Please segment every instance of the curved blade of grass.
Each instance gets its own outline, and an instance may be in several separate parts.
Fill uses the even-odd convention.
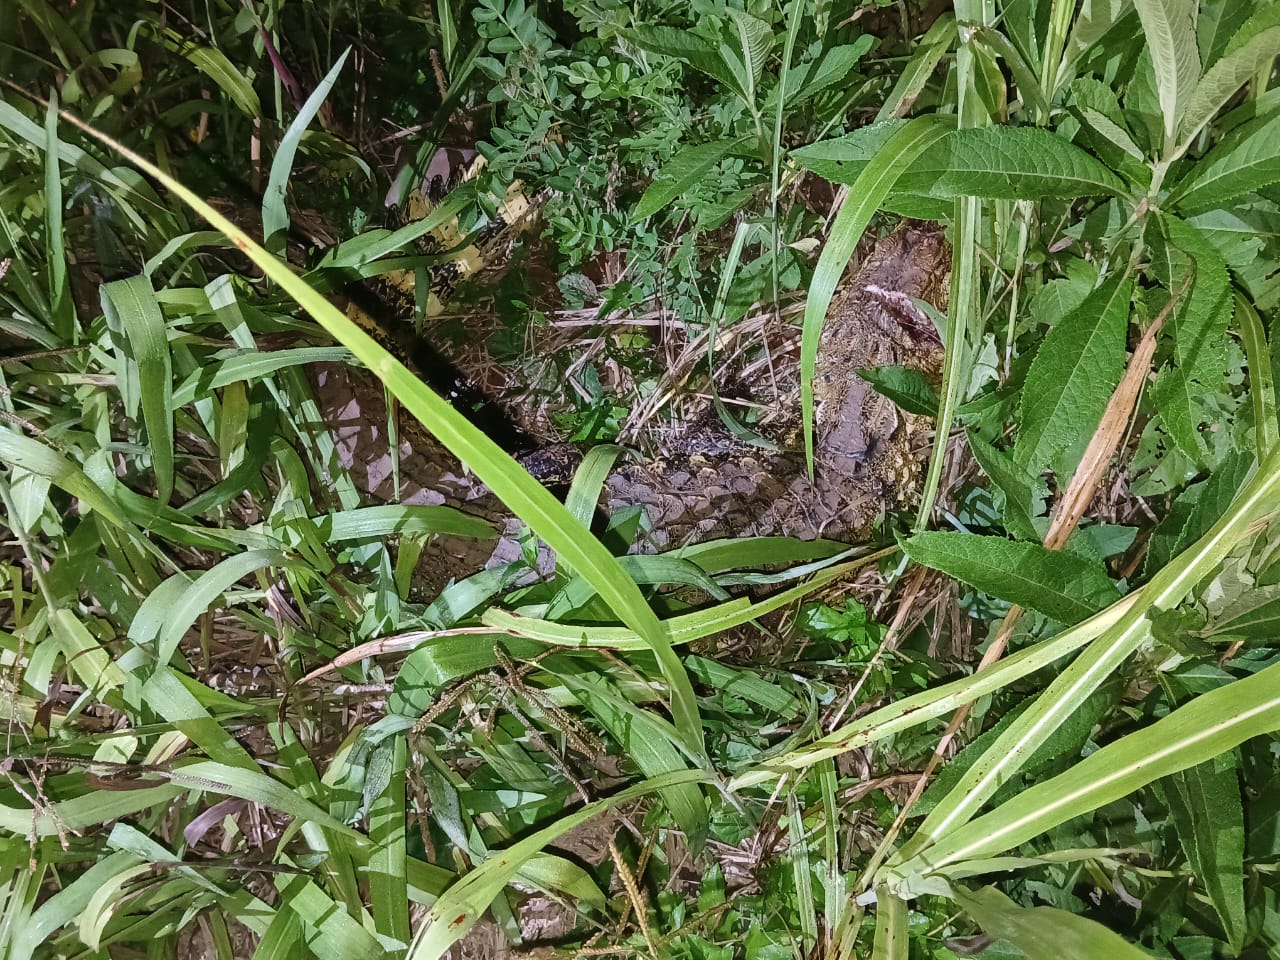
[[[150,280],[143,275],[102,285],[102,308],[113,313],[116,325],[125,331],[137,369],[141,409],[149,443],[159,504],[168,504],[173,493],[174,473],[173,378],[172,363],[163,315]]]
[[[399,960],[406,955],[412,933],[409,921],[407,871],[405,773],[407,760],[407,750],[404,736],[395,736],[392,744],[391,775],[369,811],[369,833],[373,846],[368,862],[369,892],[375,928],[389,960]]]
[[[185,379],[172,394],[171,408],[175,410],[216,389],[220,389],[235,382],[255,381],[284,368],[316,362],[345,363],[351,358],[350,352],[345,347],[302,347],[265,352],[255,349],[231,356],[224,360],[201,367]]]
[[[1142,591],[1140,600],[1048,686],[1041,696],[1003,732],[929,815],[908,844],[888,862],[891,867],[915,858],[916,866],[923,870],[930,846],[949,841],[1004,782],[1010,780],[1032,754],[1097,687],[1149,636],[1151,614],[1172,608],[1242,540],[1251,534],[1256,524],[1280,507],[1280,450],[1274,451],[1237,496],[1233,505],[1204,537],[1161,570]]]
[[[909,894],[914,880],[952,865],[1009,850],[1051,828],[1129,794],[1152,781],[1206,761],[1253,737],[1280,729],[1280,665],[1276,665],[1202,695],[1152,725],[1103,747],[1064,773],[1036,785],[956,831],[924,853],[902,864],[891,875],[900,895]]]
[[[1265,457],[1275,449],[1280,438],[1280,425],[1277,421],[1277,402],[1271,354],[1264,329],[1258,314],[1250,300],[1238,290],[1234,293],[1236,313],[1241,329],[1241,337],[1245,350],[1250,381],[1250,396],[1253,406],[1255,435],[1259,457]]]
[[[503,888],[531,856],[569,830],[611,807],[668,787],[708,781],[707,775],[698,771],[684,771],[647,780],[605,799],[588,804],[494,855],[447,890],[432,907],[410,950],[410,960],[435,960],[462,938]]]
[[[197,195],[133,151],[64,111],[60,115],[90,136],[102,142],[161,183],[219,230],[319,323],[379,377],[409,412],[469,467],[486,486],[556,552],[588,578],[621,621],[633,629],[655,652],[670,688],[672,716],[691,755],[705,757],[701,721],[691,683],[671,648],[667,633],[636,584],[627,575],[604,545],[567,512],[562,504],[494,442],[421,381],[385,349],[291,271],[289,266],[268,253]]]
[[[958,707],[975,701],[1047,666],[1085,645],[1122,619],[1140,597],[1139,593],[1124,598],[1109,608],[1057,636],[1021,650],[988,669],[966,678],[911,696],[869,713],[798,750],[773,758],[767,763],[743,772],[730,781],[729,790],[736,790],[771,782],[789,774],[802,771],[820,762],[877,741],[953,711]]]
[[[614,444],[601,444],[591,448],[575,472],[565,500],[565,507],[583,526],[589,528],[601,493],[608,476],[618,458],[627,452],[625,448]]]
[[[46,478],[91,509],[101,514],[114,525],[127,530],[131,529],[129,522],[113,501],[78,467],[42,442],[7,429],[0,429],[0,461]]]
[[[53,93],[46,111],[45,134],[45,243],[49,290],[50,317],[61,343],[76,343],[79,339],[67,270],[67,257],[64,245],[62,176],[58,158],[57,113],[57,94]]]
[[[811,282],[803,321],[801,359],[801,399],[807,470],[812,478],[814,433],[813,414],[813,381],[821,329],[836,288],[855,249],[872,216],[887,197],[898,179],[923,152],[953,129],[953,117],[929,116],[910,120],[891,135],[858,176],[836,218]]]
[[[797,600],[826,584],[846,576],[866,564],[875,562],[894,551],[886,549],[821,571],[803,583],[755,603],[743,598],[734,599],[711,608],[671,618],[664,622],[673,645],[681,645],[741,625]],[[624,627],[565,624],[514,614],[493,606],[480,617],[484,624],[513,635],[556,645],[587,648],[600,647],[622,650],[638,650],[647,648],[646,642],[632,630]]]
[[[284,564],[287,558],[275,551],[253,550],[225,559],[193,580],[185,573],[177,573],[149,596],[140,607],[129,630],[130,637],[138,644],[155,640],[157,662],[167,664],[176,651],[178,643],[199,615],[207,610],[214,601],[236,582],[253,572],[267,566]]]
[[[989,887],[976,891],[954,889],[954,899],[989,934],[1011,943],[1029,957],[1058,957],[1064,960],[1105,957],[1109,960],[1148,960],[1152,956],[1098,922],[1062,909],[1044,906],[1025,908],[1015,903],[994,887]]]
[[[272,161],[268,183],[263,197],[262,212],[264,242],[270,242],[277,232],[288,229],[290,221],[285,201],[287,184],[291,174],[299,141],[326,98],[350,53],[348,47],[304,103],[283,137]]]

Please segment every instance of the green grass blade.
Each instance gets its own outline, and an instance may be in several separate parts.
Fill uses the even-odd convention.
[[[954,890],[954,898],[979,924],[984,932],[1014,945],[1027,957],[1054,957],[1063,960],[1092,960],[1105,957],[1109,960],[1148,960],[1152,956],[1096,921],[1064,910],[1050,907],[1023,908],[992,886],[976,891]]]
[[[1141,600],[1049,685],[1032,706],[1022,713],[969,769],[920,826],[911,840],[889,863],[909,861],[918,855],[932,859],[931,846],[946,841],[976,813],[1002,783],[1009,781],[1025,761],[1102,682],[1150,635],[1150,615],[1172,608],[1238,544],[1249,535],[1255,523],[1280,507],[1280,451],[1275,451],[1237,495],[1233,505],[1204,537],[1161,570],[1142,591]]]
[[[115,327],[124,331],[128,339],[132,362],[136,364],[141,408],[155,474],[158,503],[167,506],[172,496],[174,480],[174,447],[172,363],[164,318],[149,279],[143,275],[106,284],[102,288],[102,309],[112,315]]]
[[[405,775],[407,759],[407,747],[403,736],[395,736],[392,743],[391,774],[369,812],[369,834],[373,847],[368,864],[369,894],[376,931],[389,959],[398,960],[406,955],[411,937],[408,909]]]
[[[45,193],[44,197],[45,219],[45,246],[48,275],[50,315],[61,343],[70,344],[79,342],[79,332],[75,326],[74,304],[72,300],[67,270],[67,255],[64,244],[62,178],[58,156],[57,115],[57,94],[53,93],[46,112],[45,133]]]
[[[684,771],[647,780],[605,799],[592,802],[494,855],[447,890],[433,906],[414,940],[410,953],[411,960],[435,960],[462,938],[503,888],[531,856],[569,830],[616,805],[668,787],[706,781],[706,775],[696,771]]]
[[[262,212],[264,242],[270,243],[277,233],[288,229],[290,220],[286,205],[286,192],[299,142],[327,96],[350,53],[348,48],[306,100],[283,137],[272,161],[268,183],[263,197]]]
[[[1271,352],[1261,320],[1251,301],[1238,290],[1234,294],[1236,313],[1241,329],[1241,337],[1245,350],[1250,381],[1250,397],[1253,408],[1255,436],[1259,458],[1264,458],[1275,450],[1280,437],[1280,424],[1277,420],[1277,401]]]
[[[1250,738],[1280,729],[1280,665],[1274,665],[1255,674],[1204,694],[1148,727],[1101,748],[1064,773],[1036,785],[957,830],[917,858],[906,861],[890,873],[900,895],[909,895],[926,874],[938,873],[947,866],[1009,850],[1047,830],[1128,795],[1148,783],[1209,760]]]
[[[103,142],[163,184],[233,242],[249,258],[384,382],[404,407],[460,459],[547,544],[590,580],[618,618],[631,627],[654,650],[669,686],[673,718],[691,755],[705,756],[701,720],[690,680],[672,651],[665,630],[641,592],[602,543],[566,511],[562,503],[518,465],[505,451],[415,376],[380,345],[292,272],[288,265],[270,255],[200,197],[136,153],[64,112],[62,117]]]

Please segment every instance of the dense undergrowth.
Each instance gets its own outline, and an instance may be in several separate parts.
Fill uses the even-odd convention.
[[[565,953],[672,957],[1269,957],[1280,951],[1277,588],[1274,524],[1280,477],[1270,320],[1280,299],[1280,91],[1273,88],[1280,6],[1256,2],[1169,0],[868,5],[478,1],[464,5],[51,4],[30,0],[0,7],[14,31],[0,45],[0,420],[5,758],[0,767],[0,954],[13,957],[490,955],[500,942],[551,940]],[[563,504],[325,299],[356,278],[432,264],[406,231],[383,229],[385,195],[404,196],[445,145],[479,150],[487,165],[444,205],[464,233],[492,218],[513,179],[542,205],[537,228],[503,278],[458,292],[492,302],[489,350],[501,358],[562,307],[600,320],[592,363],[558,369],[566,433],[600,441],[659,389],[655,313],[696,334],[807,295],[800,336],[805,417],[818,332],[834,288],[863,235],[902,215],[945,223],[953,253],[942,384],[881,370],[880,388],[939,425],[917,514],[889,518],[882,552],[776,540],[724,540],[655,556],[624,555],[639,517],[618,517],[608,545],[586,532],[608,448],[588,460]],[[415,570],[434,536],[493,538],[489,524],[450,508],[368,503],[338,463],[306,366],[357,359],[530,527],[524,559],[415,592]],[[540,537],[559,557],[555,573],[532,580]]]

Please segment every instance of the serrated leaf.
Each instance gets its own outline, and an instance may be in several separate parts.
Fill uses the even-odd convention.
[[[1202,64],[1206,70],[1212,66],[1226,50],[1233,37],[1251,15],[1250,4],[1234,0],[1201,0],[1197,26],[1197,42]]]
[[[937,393],[920,370],[896,365],[889,365],[872,369],[860,370],[858,375],[879,392],[907,412],[923,416],[934,416],[937,412],[939,400]]]
[[[1151,576],[1174,556],[1204,535],[1229,507],[1234,496],[1253,468],[1254,458],[1253,453],[1234,453],[1215,469],[1208,479],[1189,487],[1178,496],[1152,534],[1148,544],[1148,552],[1144,567],[1147,576]]]
[[[1203,441],[1197,430],[1207,415],[1204,394],[1224,388],[1222,378],[1226,352],[1226,330],[1232,311],[1228,276],[1224,262],[1195,227],[1169,215],[1159,221],[1160,232],[1152,239],[1152,271],[1169,290],[1186,292],[1165,323],[1161,336],[1172,344],[1172,363],[1160,372],[1153,388],[1153,398],[1171,437],[1183,452],[1198,462],[1203,455]],[[1187,289],[1185,279],[1190,273],[1194,277]]]
[[[1176,204],[1180,210],[1191,212],[1213,209],[1280,180],[1280,111],[1273,111],[1232,130],[1199,161],[1182,181]]]
[[[660,211],[698,181],[727,154],[746,140],[740,138],[720,140],[683,147],[666,163],[637,203],[632,215],[633,221],[640,221]]]
[[[854,43],[835,47],[825,52],[815,61],[788,73],[786,106],[793,107],[831,86],[844,80],[874,44],[874,39],[866,33],[858,37]]]
[[[1196,86],[1181,124],[1180,133],[1182,143],[1187,146],[1237,91],[1280,53],[1280,26],[1275,26],[1258,33],[1241,46],[1225,55],[1207,71]]]
[[[954,899],[980,926],[985,933],[1014,945],[1027,957],[1055,957],[1064,960],[1091,960],[1104,957],[1108,960],[1149,960],[1149,954],[1098,922],[1065,910],[1046,906],[1027,908],[1018,905],[993,886],[970,892],[954,886]]]
[[[1100,565],[1067,553],[1051,551],[1037,543],[1015,542],[999,537],[947,532],[922,532],[905,541],[904,549],[912,561],[941,571],[988,594],[1042,613],[1062,623],[1074,623],[1084,619],[1119,597],[1119,593]]]
[[[731,8],[727,11],[734,24],[752,90],[759,81],[766,61],[774,43],[773,33],[768,24],[759,18],[740,10]]]
[[[1047,496],[1047,486],[1042,478],[1032,474],[1017,464],[1005,453],[988,444],[975,434],[969,433],[970,448],[982,470],[996,486],[1003,499],[1002,514],[1007,530],[1021,541],[1038,542],[1043,538],[1033,521],[1044,513],[1044,503]]]
[[[1028,372],[1022,392],[1019,427],[1013,460],[1035,475],[1052,463],[1061,477],[1069,475],[1077,458],[1094,432],[1123,370],[1132,282],[1123,276],[1112,276],[1095,289],[1078,308],[1061,319],[1045,337]],[[1058,462],[1063,454],[1068,454],[1068,462]]]
[[[724,84],[742,96],[746,96],[737,78],[716,49],[707,41],[685,30],[659,26],[643,26],[621,32],[623,36],[646,50],[677,59]]]
[[[1058,75],[1061,80],[1069,79],[1074,72],[1074,64],[1101,40],[1108,35],[1117,24],[1133,10],[1133,0],[1083,0],[1066,43],[1062,65]],[[1052,101],[1055,91],[1045,91]]]
[[[1104,165],[1084,151],[1047,130],[1027,127],[985,127],[952,131],[911,164],[894,187],[894,193],[924,195],[945,199],[968,196],[1008,199],[1069,198],[1123,193],[1124,184]],[[830,141],[825,141],[792,151],[794,161],[829,180],[850,185],[900,123],[896,121],[884,121]]]
[[[1243,867],[1244,825],[1236,756],[1231,752],[1173,774],[1163,782],[1173,821],[1180,843],[1194,874],[1204,886],[1223,925],[1234,954],[1239,955],[1246,932]]]
[[[1171,146],[1196,84],[1200,77],[1200,65],[1196,42],[1195,20],[1197,0],[1134,0],[1142,24],[1147,49],[1150,53],[1163,120],[1164,139]]]

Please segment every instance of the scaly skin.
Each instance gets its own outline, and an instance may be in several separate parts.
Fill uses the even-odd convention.
[[[815,380],[815,482],[808,481],[798,453],[773,453],[735,443],[726,444],[733,453],[678,455],[618,466],[608,479],[603,499],[608,513],[637,504],[645,507],[650,522],[642,540],[648,549],[669,549],[690,542],[733,536],[787,535],[805,539],[818,537],[855,542],[863,538],[887,506],[909,498],[921,464],[911,454],[912,436],[927,426],[923,419],[901,412],[857,375],[859,369],[897,363],[935,376],[941,364],[941,347],[931,325],[909,301],[912,297],[944,310],[950,255],[939,228],[908,221],[880,241],[832,304],[820,341]],[[320,402],[339,439],[340,458],[356,475],[356,482],[379,499],[393,500],[384,426],[385,410],[379,385],[360,384],[341,369],[329,368],[321,373]],[[496,519],[506,514],[426,432],[404,423],[401,500],[407,503],[448,503]],[[505,544],[498,554],[511,554],[514,545]]]

